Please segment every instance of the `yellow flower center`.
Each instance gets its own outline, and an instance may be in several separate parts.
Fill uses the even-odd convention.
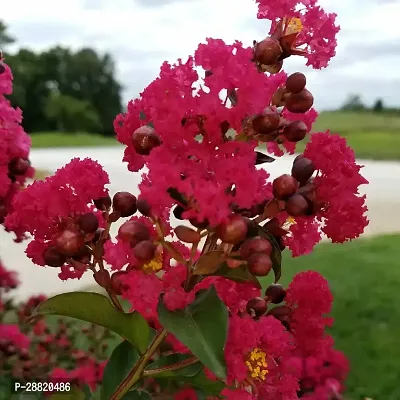
[[[302,22],[301,22],[300,18],[292,18],[288,19],[284,17],[282,22],[285,29],[284,34],[285,36],[301,32],[303,28]]]
[[[251,378],[259,380],[265,380],[268,373],[268,365],[266,361],[267,354],[258,348],[254,348],[249,355],[245,365],[249,368]]]
[[[283,229],[284,229],[288,230],[292,225],[296,224],[296,221],[294,217],[290,216],[289,216],[286,220],[284,224],[283,225]]]
[[[156,256],[149,262],[145,264],[144,264],[142,268],[145,273],[155,273],[161,270],[163,266],[162,258],[162,254],[160,253],[161,254],[156,254]]]

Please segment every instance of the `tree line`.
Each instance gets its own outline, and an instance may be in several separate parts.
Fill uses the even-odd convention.
[[[10,98],[14,106],[20,107],[23,111],[23,125],[26,131],[30,133],[45,131],[78,132],[80,131],[98,133],[109,135],[113,135],[113,119],[122,109],[121,86],[115,76],[115,63],[110,54],[100,54],[91,48],[87,47],[74,51],[64,46],[55,46],[43,52],[38,52],[22,47],[16,52],[11,53],[7,51],[8,46],[15,43],[15,39],[8,34],[6,25],[0,21],[0,47],[3,51],[7,63],[12,69],[14,77],[14,90]]]

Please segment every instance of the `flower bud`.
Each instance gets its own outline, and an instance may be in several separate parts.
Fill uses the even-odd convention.
[[[306,135],[308,131],[307,126],[303,121],[294,121],[285,126],[283,130],[283,134],[286,139],[291,142],[297,142],[303,140]]]
[[[272,261],[269,255],[264,253],[252,253],[248,259],[248,269],[252,275],[257,276],[267,276],[271,270],[272,268]]]
[[[272,254],[272,247],[271,242],[261,236],[257,236],[246,240],[242,245],[240,249],[240,254],[243,259],[246,260],[254,253],[264,253],[268,255]]]
[[[196,231],[188,227],[183,225],[178,225],[174,230],[175,234],[180,241],[187,243],[197,243],[201,240],[200,234]]]
[[[133,146],[136,152],[141,155],[149,155],[152,149],[161,145],[161,140],[159,136],[155,133],[154,129],[149,126],[142,126],[135,131],[132,136],[132,140]]]
[[[287,200],[285,208],[288,214],[294,217],[303,215],[307,214],[307,212],[309,208],[309,204],[307,200],[303,196],[299,194],[296,194],[292,196]]]
[[[309,159],[304,157],[297,159],[294,161],[291,173],[294,178],[302,184],[306,183],[311,177],[313,174],[315,170],[315,166],[312,160]]]
[[[280,176],[273,181],[273,193],[276,198],[281,199],[285,199],[293,195],[297,190],[299,185],[296,179],[290,175],[285,174]]]
[[[79,226],[82,231],[86,233],[95,233],[99,226],[99,222],[95,214],[93,213],[86,213],[79,218],[78,223]]]
[[[254,57],[256,62],[263,65],[275,65],[279,60],[282,54],[282,49],[280,44],[278,40],[273,38],[267,37],[267,38],[256,44],[255,47]]]
[[[120,226],[118,233],[119,238],[124,241],[129,243],[133,246],[142,241],[149,240],[150,238],[150,233],[147,227],[142,223],[138,221],[128,221]]]
[[[295,94],[291,93],[286,99],[285,105],[287,110],[293,113],[305,113],[313,106],[314,100],[313,95],[306,89],[304,89],[300,92]]]
[[[68,257],[72,257],[81,251],[85,244],[84,237],[80,231],[68,228],[67,228],[55,237],[54,244],[55,248],[62,254]]]
[[[150,261],[154,258],[156,250],[155,246],[152,242],[148,240],[143,240],[145,241],[141,241],[134,246],[133,250],[135,258],[140,261],[146,263]]]
[[[107,195],[107,196],[99,198],[94,200],[94,203],[97,209],[102,211],[105,210],[109,210],[112,204],[110,196]]]
[[[137,208],[140,213],[144,216],[145,216],[149,217],[151,214],[151,207],[147,200],[139,198],[136,203]]]
[[[178,205],[174,208],[173,212],[174,216],[179,220],[183,220],[182,214],[185,210],[184,208]]]
[[[24,175],[29,168],[30,167],[30,163],[28,159],[18,157],[11,160],[8,165],[8,169],[10,173],[11,174],[16,176],[19,175]]]
[[[95,272],[94,272],[93,276],[97,284],[102,287],[107,289],[110,285],[111,284],[111,280],[109,272],[106,270],[100,270]]]
[[[287,306],[281,305],[283,306],[279,306],[275,307],[269,311],[268,310],[267,316],[272,316],[279,320],[285,327],[289,328],[290,317],[291,311]]]
[[[217,226],[216,231],[217,236],[224,242],[231,244],[235,244],[239,243],[245,239],[248,229],[246,220],[242,216],[234,215],[229,218],[226,222],[224,222]]]
[[[271,74],[275,74],[281,71],[281,70],[283,66],[283,60],[281,60],[272,65],[264,65],[262,66],[262,70],[263,72],[267,72]]]
[[[127,217],[131,216],[136,213],[137,209],[137,201],[136,197],[132,194],[128,192],[117,192],[113,198],[113,209],[121,213],[121,217]]]
[[[252,122],[252,126],[254,130],[257,134],[266,135],[270,134],[275,131],[276,131],[279,126],[280,120],[280,116],[278,112],[272,108],[268,107],[262,114],[259,114],[253,118]]]
[[[253,317],[258,317],[266,313],[268,306],[267,302],[261,297],[251,298],[247,303],[246,308],[247,313],[251,315]]]
[[[278,304],[282,302],[285,298],[286,294],[286,291],[281,284],[272,284],[265,290],[265,295],[270,302],[274,304]]]
[[[286,84],[286,88],[288,92],[295,94],[299,93],[305,88],[306,84],[306,78],[304,74],[299,72],[298,72],[291,74],[287,79]]]
[[[43,257],[45,264],[51,267],[61,267],[66,261],[66,257],[62,254],[53,246],[49,246],[43,253]]]
[[[123,291],[124,287],[124,285],[121,281],[121,278],[128,273],[124,271],[115,271],[111,276],[111,287],[114,293],[118,295],[121,295]]]
[[[193,218],[189,219],[189,221],[193,226],[199,229],[207,229],[205,228],[209,227],[209,221],[206,219],[200,222],[196,218]]]

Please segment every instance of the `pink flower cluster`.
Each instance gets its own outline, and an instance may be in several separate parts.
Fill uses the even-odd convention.
[[[22,111],[18,108],[14,109],[11,105],[9,100],[5,96],[12,94],[12,81],[13,77],[10,68],[4,63],[0,51],[0,224],[2,224],[8,212],[12,211],[12,199],[18,193],[25,183],[27,178],[32,178],[34,174],[34,170],[31,166],[29,160],[29,154],[31,143],[30,137],[26,133],[21,125],[22,117]]]

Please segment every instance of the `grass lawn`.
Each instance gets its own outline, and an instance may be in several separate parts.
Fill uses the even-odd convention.
[[[285,253],[283,265],[283,283],[287,284],[295,273],[309,269],[319,271],[328,279],[335,298],[333,312],[335,324],[331,331],[335,339],[337,348],[345,352],[351,363],[351,370],[348,382],[348,395],[351,400],[359,400],[366,396],[376,400],[400,400],[400,307],[400,260],[399,255],[400,235],[388,235],[374,238],[362,239],[342,245],[320,244],[312,255],[293,259]]]
[[[100,135],[84,133],[52,132],[39,132],[31,135],[32,141],[32,147],[37,148],[74,147],[93,147],[108,146],[119,145],[119,142],[113,137],[105,137]]]
[[[318,118],[313,128],[313,132],[329,130],[334,133],[338,133],[346,138],[351,147],[354,149],[357,157],[365,159],[386,160],[400,160],[400,116],[368,113],[342,112],[322,112]],[[40,132],[32,135],[32,144],[34,148],[59,147],[78,147],[115,146],[120,145],[114,137],[106,137],[94,134],[78,133]],[[297,150],[301,152],[306,144],[300,143]]]

